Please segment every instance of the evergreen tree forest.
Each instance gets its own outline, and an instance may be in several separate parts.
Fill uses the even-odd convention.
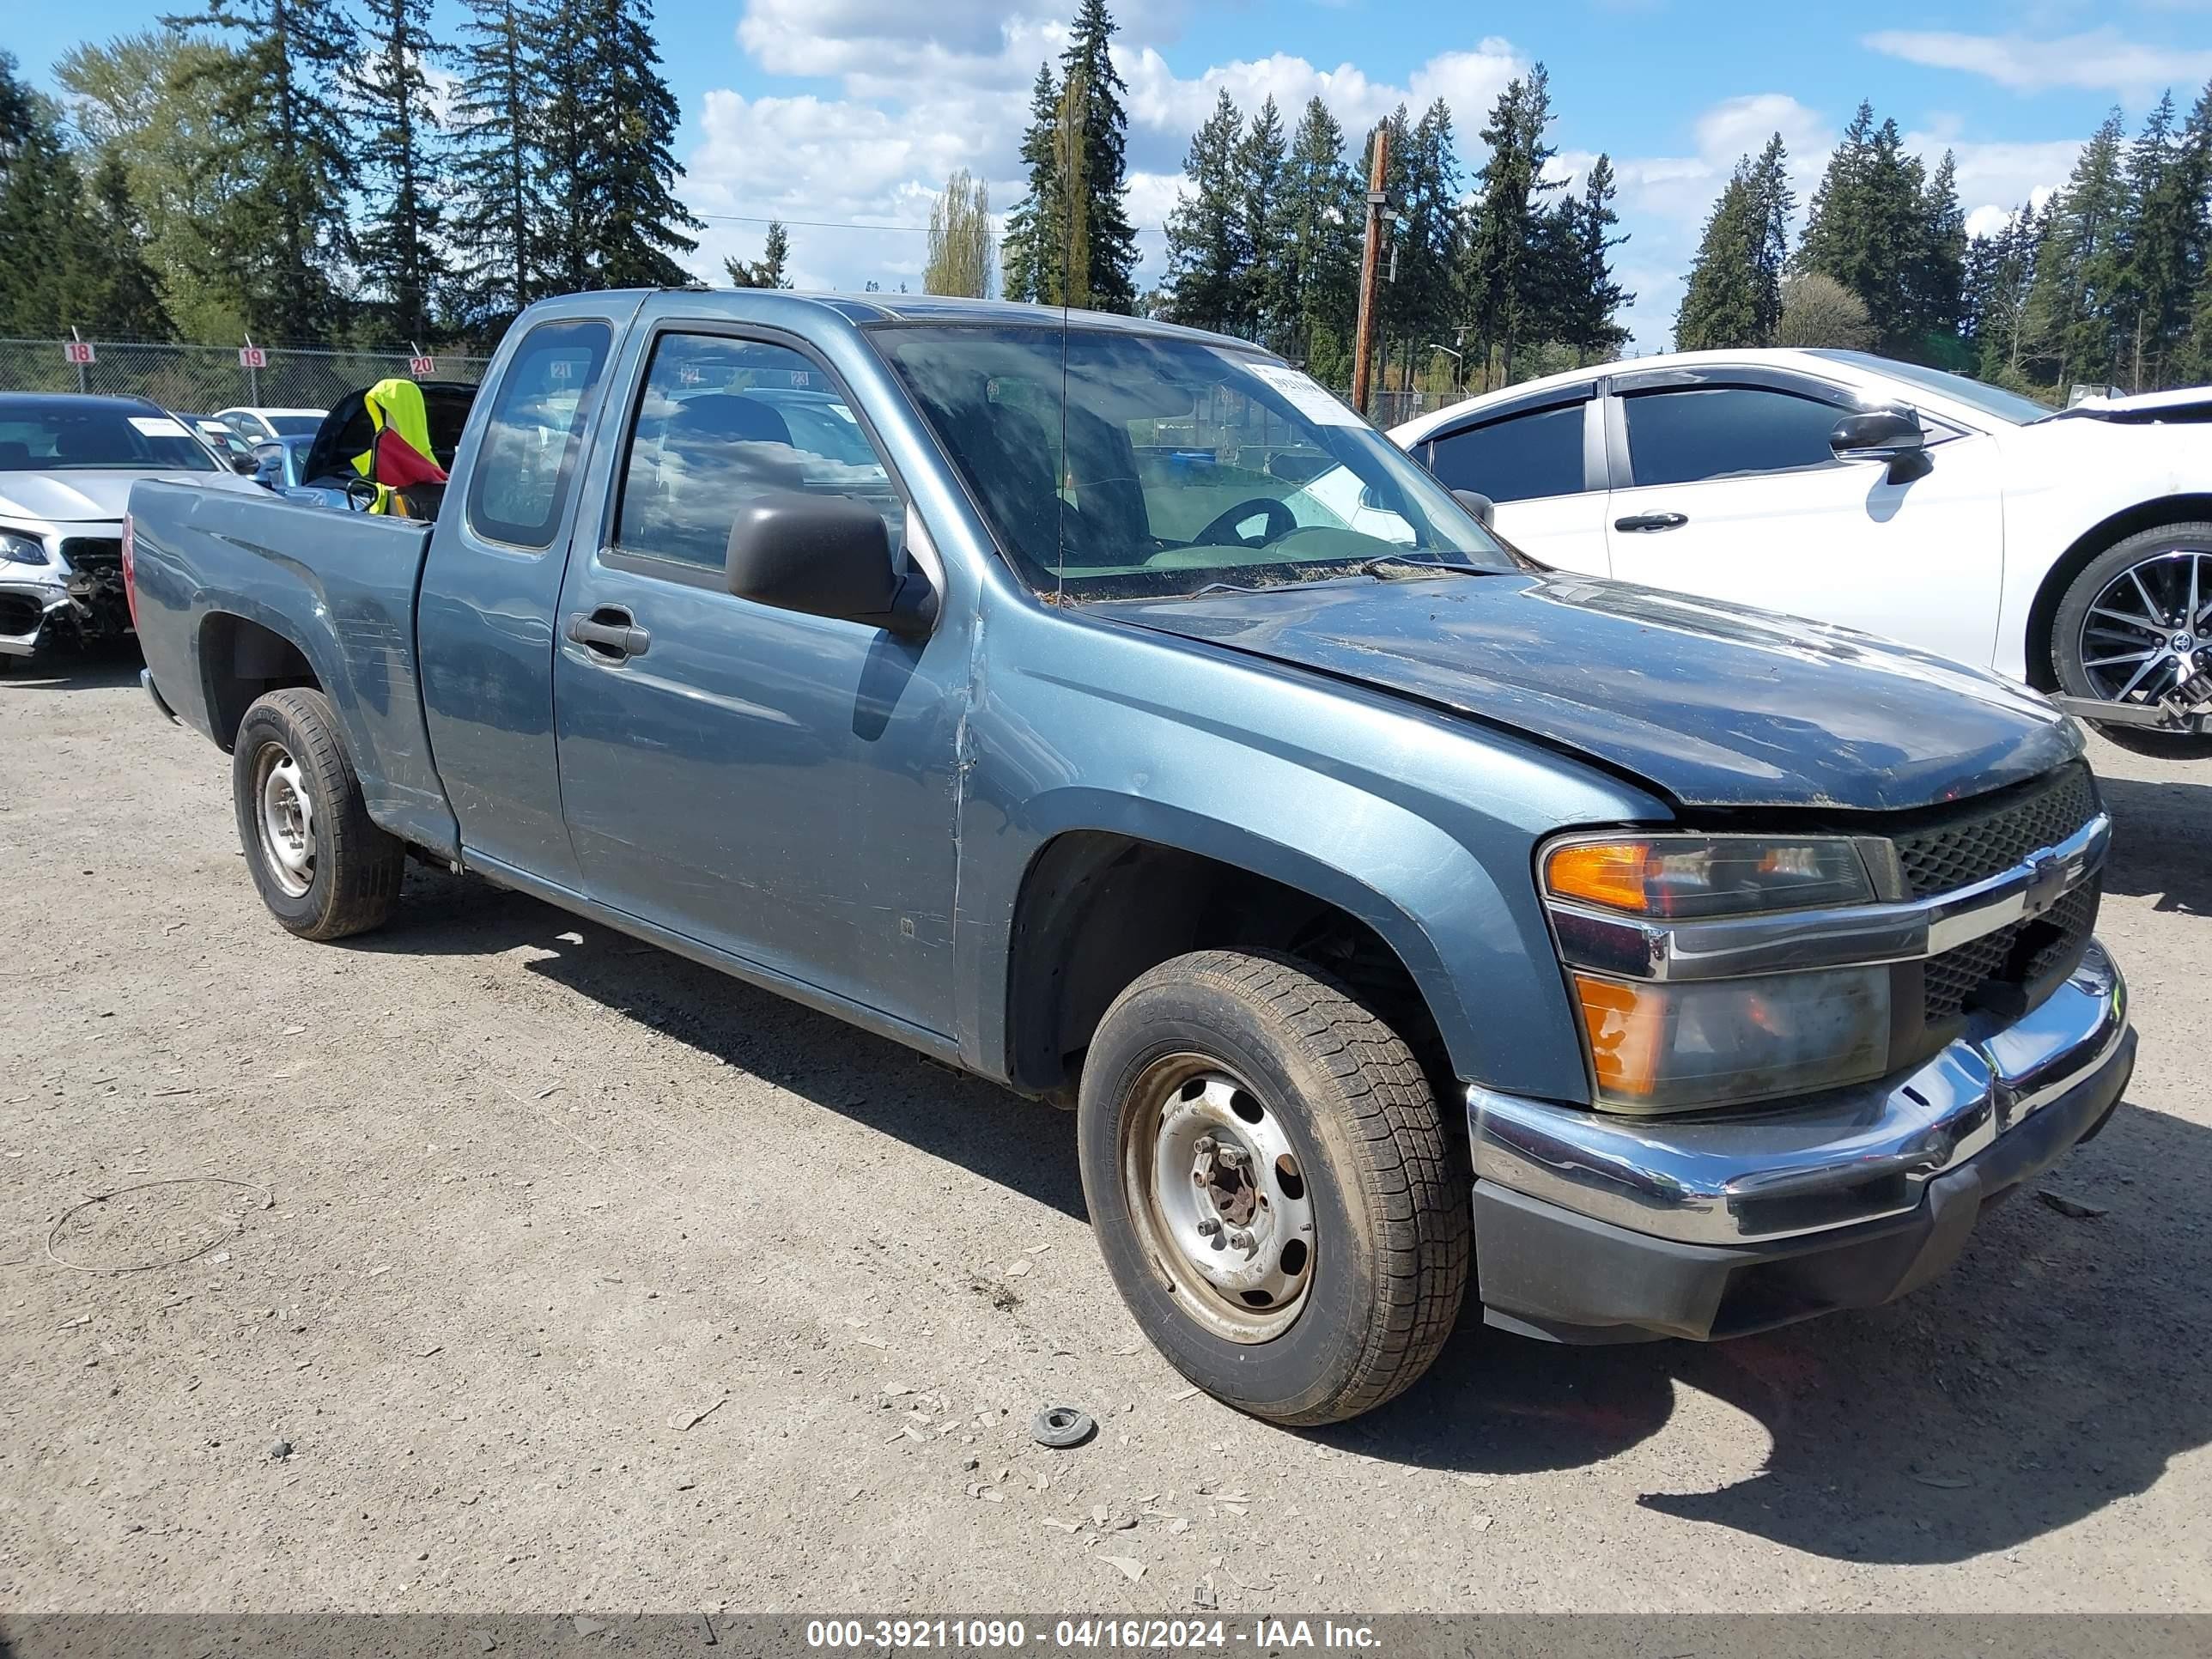
[[[2212,85],[2185,112],[2166,94],[2133,135],[2116,107],[2083,145],[2069,179],[2039,204],[2021,203],[1988,234],[1968,236],[1948,153],[1932,167],[1905,148],[1898,126],[1863,102],[1827,161],[1794,249],[1789,240],[1796,205],[1778,134],[1759,157],[1741,160],[1708,217],[1674,326],[1680,349],[1784,343],[1857,345],[2061,402],[2076,385],[2147,391],[2212,380]]]
[[[1613,277],[1611,257],[1620,243],[1613,163],[1602,154],[1571,185],[1555,167],[1549,77],[1540,63],[1503,90],[1479,135],[1482,160],[1470,171],[1461,158],[1450,106],[1439,99],[1417,116],[1402,106],[1376,128],[1387,132],[1385,243],[1378,252],[1377,382],[1440,392],[1500,384],[1617,356],[1628,337],[1617,315],[1633,299]],[[1287,122],[1271,98],[1248,115],[1223,91],[1185,156],[1186,186],[1167,224],[1167,275],[1146,307],[1162,318],[1252,338],[1306,364],[1318,378],[1340,386],[1350,379],[1374,132],[1362,136],[1356,150],[1319,98]]]
[[[683,170],[672,152],[679,116],[653,39],[652,0],[463,0],[454,40],[433,37],[431,0],[210,0],[140,32],[75,49],[53,67],[60,98],[34,89],[12,57],[0,52],[0,336],[52,337],[74,327],[103,337],[325,344],[493,342],[520,308],[541,295],[588,288],[685,283],[698,224],[676,194]]]

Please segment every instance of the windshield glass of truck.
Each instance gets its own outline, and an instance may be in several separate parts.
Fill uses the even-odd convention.
[[[81,470],[213,471],[218,469],[214,455],[180,421],[150,406],[131,403],[13,398],[0,401],[0,471],[45,471]]]
[[[1514,568],[1514,558],[1424,471],[1314,380],[1263,356],[1207,342],[1080,327],[893,326],[876,331],[875,341],[912,392],[1022,573],[1037,590],[1086,599],[1194,592],[1213,584],[1255,586],[1346,576],[1380,558],[1493,569]]]

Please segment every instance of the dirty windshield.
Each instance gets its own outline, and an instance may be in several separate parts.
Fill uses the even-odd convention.
[[[1255,354],[1194,339],[1079,327],[892,327],[874,337],[930,421],[1004,544],[1034,587],[1077,599],[1189,593],[1218,584],[1254,587],[1346,576],[1379,560],[1495,569],[1513,568],[1513,558],[1427,474],[1308,376]]]

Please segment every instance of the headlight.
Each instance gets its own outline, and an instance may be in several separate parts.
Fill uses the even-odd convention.
[[[1851,841],[1839,838],[1784,839],[1734,836],[1665,836],[1566,842],[1553,848],[1545,860],[1545,884],[1551,896],[1647,917],[1687,920],[1801,908],[1869,902],[1875,897],[1863,862]]]
[[[1890,1029],[1889,971],[1884,967],[1866,967],[1728,980],[1638,984],[1574,971],[1571,977],[1600,1104],[1632,1110],[1662,1111],[1774,1098],[1873,1079],[1886,1071]]]
[[[0,562],[43,566],[50,562],[42,544],[35,538],[13,532],[0,532]]]

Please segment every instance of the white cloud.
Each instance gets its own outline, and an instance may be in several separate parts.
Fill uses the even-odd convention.
[[[2130,40],[2109,27],[2065,37],[2039,40],[2014,33],[1982,35],[1942,31],[1885,30],[1865,36],[1862,43],[1869,50],[1926,67],[1957,70],[1983,76],[2015,91],[2030,94],[2059,88],[2142,94],[2179,83],[2197,83],[2212,77],[2212,51],[2185,51]]]

